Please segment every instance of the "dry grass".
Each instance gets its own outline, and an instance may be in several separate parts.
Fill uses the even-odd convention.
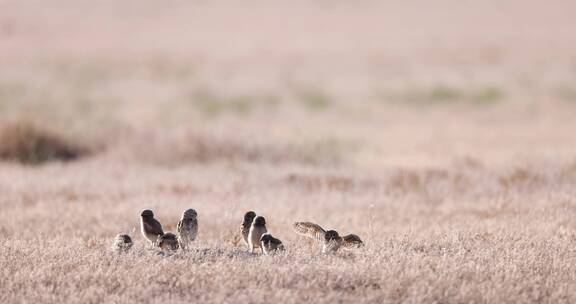
[[[328,174],[321,167],[301,176],[281,167],[271,171],[264,166],[153,168],[113,165],[95,161],[62,166],[46,166],[35,170],[5,165],[0,174],[3,190],[2,253],[1,302],[94,302],[152,303],[160,301],[245,302],[392,302],[569,303],[574,301],[576,227],[573,220],[576,209],[573,198],[576,178],[563,174],[571,164],[548,165],[544,175],[538,166],[494,170],[449,167],[439,171],[398,169],[374,176],[341,171]],[[115,255],[107,249],[117,232],[130,232],[138,223],[138,211],[146,207],[153,208],[166,228],[173,231],[180,212],[186,207],[195,207],[200,214],[201,234],[194,251],[164,257],[146,249],[143,238],[133,231],[136,249],[126,255]],[[363,249],[326,256],[318,255],[317,249],[290,231],[290,224],[297,220],[314,220],[326,226],[361,235],[368,245]],[[252,208],[268,218],[269,229],[289,247],[285,255],[270,257],[247,254],[237,238],[237,228],[243,212]],[[8,183],[15,175],[23,176],[21,180]]]
[[[88,149],[72,142],[64,136],[37,126],[29,122],[21,121],[3,125],[0,129],[0,159],[7,161],[15,161],[23,164],[34,165],[40,164],[52,161],[72,161],[88,154]]]
[[[193,131],[188,129],[172,131],[169,135],[165,132],[159,133],[154,131],[128,135],[117,146],[122,152],[124,158],[143,163],[167,166],[176,166],[188,164],[239,163],[267,163],[276,164],[287,163],[311,165],[330,164],[337,164],[340,160],[344,148],[325,141],[313,142],[290,143],[273,141],[267,142],[260,142],[245,138],[239,138],[232,136],[221,136]],[[143,145],[147,149],[142,149]]]
[[[559,1],[553,5],[540,1],[350,1],[155,1],[121,2],[78,0],[29,1],[0,1],[0,198],[0,303],[569,303],[576,303],[576,127],[573,97],[575,34],[574,1]],[[153,209],[167,231],[174,231],[182,210],[196,208],[201,228],[193,251],[164,257],[147,248],[138,231],[139,212],[146,208]],[[290,231],[293,221],[313,221],[345,233],[356,233],[367,243],[363,249],[326,256],[318,254],[319,247]],[[266,217],[270,231],[284,242],[288,252],[274,257],[247,254],[238,231],[242,214],[251,209]],[[117,233],[130,233],[135,242],[132,252],[118,256],[109,251],[112,240]]]

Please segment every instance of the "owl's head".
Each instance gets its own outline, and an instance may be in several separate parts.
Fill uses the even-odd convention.
[[[141,212],[141,217],[144,218],[153,218],[154,216],[154,212],[153,214],[152,210],[146,209]]]
[[[158,237],[158,239],[157,243],[160,248],[165,251],[174,251],[178,249],[179,247],[178,241],[176,235],[173,235],[175,234],[169,232]]]
[[[339,237],[339,235],[337,231],[333,230],[330,230],[325,233],[325,240],[329,241],[331,240],[338,239]]]
[[[254,218],[256,217],[256,213],[252,211],[250,211],[245,213],[243,222],[246,223],[251,224]]]
[[[254,225],[256,227],[265,227],[266,223],[265,218],[261,216],[257,216],[254,220],[253,226]]]
[[[182,214],[182,218],[187,219],[192,219],[197,218],[197,212],[193,209],[188,209]]]
[[[132,243],[132,240],[130,236],[126,234],[119,234],[116,236],[116,240],[118,243],[122,243],[127,244]]]
[[[271,234],[267,233],[266,233],[261,236],[260,240],[263,244],[268,245],[272,242],[273,238]]]

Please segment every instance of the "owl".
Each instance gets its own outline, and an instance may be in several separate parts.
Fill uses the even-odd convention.
[[[276,253],[278,251],[284,251],[285,249],[281,241],[278,239],[274,237],[269,233],[266,233],[262,235],[260,239],[261,245],[262,251],[263,249],[264,254],[269,255]]]
[[[337,252],[341,247],[348,248],[358,248],[363,246],[363,242],[360,237],[354,234],[344,235],[346,236],[340,236],[338,232],[334,230],[325,231],[321,226],[310,222],[296,222],[293,226],[296,233],[313,239],[322,244],[322,253],[328,254]]]
[[[188,209],[183,213],[180,221],[178,222],[177,227],[178,238],[180,246],[183,250],[186,250],[192,242],[196,239],[198,231],[198,227],[197,212],[193,209]]]
[[[168,232],[159,237],[157,241],[157,247],[159,247],[162,251],[167,252],[174,251],[178,250],[179,246],[178,239],[176,235],[172,233]]]
[[[112,250],[117,253],[125,253],[129,251],[133,245],[133,243],[131,237],[127,234],[119,234],[114,238],[112,246]]]
[[[241,234],[244,241],[247,246],[249,246],[248,238],[250,229],[253,221],[256,216],[256,213],[252,211],[248,211],[244,216],[240,229]]]
[[[145,239],[147,239],[153,247],[156,242],[160,236],[164,234],[163,231],[162,226],[154,217],[154,213],[150,210],[145,210],[141,212],[141,232]]]
[[[253,221],[249,231],[248,240],[250,253],[253,253],[255,248],[260,248],[264,252],[263,247],[262,249],[260,240],[263,234],[267,233],[265,218],[261,216],[257,216]]]

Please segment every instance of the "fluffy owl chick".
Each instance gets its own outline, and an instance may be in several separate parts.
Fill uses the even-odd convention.
[[[176,235],[172,233],[168,232],[160,236],[158,239],[157,245],[161,250],[166,252],[178,250],[179,246],[178,239]]]
[[[248,238],[250,229],[253,221],[256,216],[256,212],[250,211],[246,213],[245,214],[240,228],[242,237],[247,246],[249,246]]]
[[[322,253],[327,254],[337,252],[341,247],[348,248],[358,248],[363,246],[363,241],[356,234],[351,234],[341,237],[337,231],[331,230],[326,231],[319,225],[309,222],[296,222],[293,226],[296,233],[313,239],[322,244]]]
[[[257,216],[252,223],[250,228],[248,237],[249,249],[250,253],[254,253],[254,248],[261,248],[263,253],[263,249],[261,246],[260,240],[263,234],[267,233],[265,218],[261,216]]]
[[[127,234],[119,234],[114,238],[112,246],[112,250],[117,253],[125,253],[129,251],[133,245],[133,243],[131,237]]]
[[[162,225],[155,219],[152,211],[147,209],[147,210],[142,211],[141,216],[141,232],[144,237],[150,242],[153,247],[159,237],[164,234],[163,232]]]
[[[182,215],[182,219],[178,222],[177,226],[178,240],[182,249],[186,250],[192,242],[196,239],[198,231],[198,227],[197,212],[193,209],[187,209]]]
[[[281,241],[278,239],[274,237],[269,233],[266,233],[262,235],[260,240],[261,244],[261,248],[263,249],[264,254],[269,255],[273,254],[278,251],[283,251],[285,250],[283,245]]]

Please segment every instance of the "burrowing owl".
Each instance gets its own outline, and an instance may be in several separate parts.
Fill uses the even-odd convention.
[[[176,235],[172,233],[169,232],[162,235],[158,238],[157,246],[164,251],[174,251],[178,249],[179,248],[178,239]]]
[[[252,211],[248,211],[244,216],[241,226],[241,232],[243,239],[247,246],[249,246],[248,238],[251,225],[253,221],[256,216],[256,213]]]
[[[255,247],[260,247],[263,253],[263,249],[261,246],[260,239],[263,234],[267,232],[265,218],[261,216],[257,216],[253,221],[249,231],[248,240],[250,253],[253,253]]]
[[[261,244],[261,248],[263,249],[264,254],[269,255],[274,253],[277,251],[284,251],[284,247],[281,241],[278,239],[274,237],[269,233],[266,233],[261,236],[260,240]]]
[[[162,226],[155,218],[154,220],[154,215],[152,211],[147,209],[147,210],[142,211],[141,216],[141,232],[143,236],[151,242],[153,247],[158,239],[158,237],[164,234],[163,231]]]
[[[177,226],[178,238],[180,245],[183,250],[187,249],[189,244],[195,240],[198,232],[198,228],[197,213],[194,209],[187,209],[182,215],[182,217]]]
[[[313,239],[321,243],[323,253],[333,253],[339,250],[340,247],[349,248],[357,248],[363,246],[363,243],[359,236],[351,234],[341,237],[336,230],[332,230],[326,231],[319,225],[309,222],[296,222],[293,226],[294,230],[299,234]]]
[[[132,240],[130,236],[126,234],[118,234],[114,239],[112,246],[112,250],[115,252],[120,253],[124,253],[129,251],[133,244]]]

